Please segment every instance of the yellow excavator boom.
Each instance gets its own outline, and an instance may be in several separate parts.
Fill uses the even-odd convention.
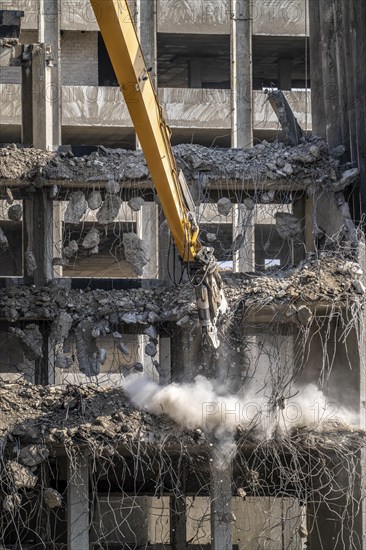
[[[90,0],[111,61],[140,143],[167,222],[181,259],[188,264],[193,272],[193,281],[196,288],[196,297],[200,322],[203,332],[217,348],[219,344],[217,336],[216,322],[219,311],[223,311],[226,302],[223,295],[221,278],[217,270],[212,248],[203,247],[198,238],[199,229],[195,219],[195,207],[183,174],[178,172],[170,141],[171,133],[166,123],[141,48],[140,43],[127,0]]]
[[[126,0],[90,0],[111,61],[140,143],[155,187],[179,254],[183,261],[193,261],[201,246],[198,240],[198,228],[194,221],[194,212],[189,212],[187,202],[171,147],[170,140],[171,132],[164,119],[163,113],[150,77],[149,69],[146,65],[135,26]]]

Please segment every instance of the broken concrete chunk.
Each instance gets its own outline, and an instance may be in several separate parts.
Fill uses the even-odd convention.
[[[356,279],[352,281],[352,285],[357,294],[362,295],[364,295],[366,291],[364,284],[360,281]]]
[[[59,191],[58,186],[54,185],[53,185],[50,191],[49,196],[51,199],[55,199],[57,196]]]
[[[128,201],[128,205],[131,209],[132,211],[136,212],[141,210],[141,208],[145,203],[144,199],[141,197],[133,197]]]
[[[117,218],[122,202],[120,196],[111,194],[108,194],[105,199],[102,205],[97,214],[97,218],[99,223],[104,224],[108,224],[113,222]]]
[[[113,194],[113,195],[118,193],[120,190],[120,186],[118,182],[114,179],[109,179],[105,187],[107,193]]]
[[[293,174],[293,168],[291,164],[287,162],[283,168],[283,172],[287,175],[289,176]]]
[[[217,235],[213,233],[206,233],[206,238],[207,242],[212,243],[214,243],[217,239]]]
[[[27,325],[23,330],[18,328],[10,327],[8,331],[14,334],[14,335],[19,341],[23,351],[27,359],[31,360],[35,360],[43,356],[43,339],[42,335],[39,330],[38,326],[34,324]]]
[[[122,340],[118,340],[120,341],[117,341],[116,346],[119,351],[121,351],[121,353],[127,356],[131,353],[130,352],[128,347]]]
[[[83,216],[84,216],[88,208],[88,204],[82,191],[71,192],[67,208],[66,210],[64,219],[65,223],[78,224]]]
[[[56,490],[51,488],[48,488],[44,490],[43,495],[43,500],[46,505],[51,509],[59,507],[62,505],[62,497],[60,493]]]
[[[34,488],[37,482],[38,478],[26,467],[22,465],[15,461],[7,462],[7,469],[16,490],[24,488],[26,489],[30,489]]]
[[[141,179],[146,177],[150,174],[149,173],[148,169],[145,163],[141,163],[135,162],[134,164],[130,164],[125,166],[124,175],[124,179],[130,180]]]
[[[87,201],[89,209],[93,211],[96,210],[101,207],[102,203],[102,197],[100,192],[98,191],[93,191],[88,197]]]
[[[136,313],[126,313],[122,315],[121,320],[121,321],[126,323],[127,324],[136,324],[137,322],[137,318]]]
[[[155,357],[157,353],[157,351],[156,344],[152,341],[150,341],[145,347],[145,354],[151,357]]]
[[[55,341],[59,341],[61,342],[66,339],[72,326],[73,320],[71,316],[67,313],[63,311],[59,311],[57,318],[54,321],[51,326],[51,331],[50,338]]]
[[[0,226],[0,251],[3,251],[8,249],[9,247],[8,239],[7,238]]]
[[[97,346],[96,339],[92,334],[93,328],[93,322],[86,320],[79,324],[75,331],[75,341],[79,366],[80,371],[89,377],[96,376],[100,373],[100,351]]]
[[[73,240],[69,242],[69,243],[63,250],[63,256],[68,259],[75,255],[78,251],[79,247],[78,248],[78,243],[74,240]]]
[[[21,204],[17,204],[10,206],[8,210],[8,216],[9,220],[16,221],[20,221],[22,217],[23,211]]]
[[[281,238],[285,240],[294,238],[300,234],[301,230],[301,221],[297,217],[292,214],[283,212],[278,212],[275,214],[276,224],[276,228],[278,233]]]
[[[153,323],[153,324],[157,323],[161,321],[161,317],[153,311],[150,311],[148,315],[148,322]]]
[[[299,322],[306,327],[311,320],[312,318],[312,313],[310,309],[306,306],[301,306],[297,311],[297,315]]]
[[[152,325],[151,325],[145,329],[144,332],[145,335],[149,336],[149,338],[156,340],[158,336],[158,334],[156,328]]]
[[[232,204],[230,200],[230,199],[223,197],[217,202],[218,212],[223,216],[228,216],[232,208]]]
[[[37,263],[33,251],[29,251],[25,253],[25,261],[26,275],[31,277],[36,270],[37,268]]]
[[[142,372],[144,371],[144,367],[143,366],[140,362],[136,362],[133,367],[133,369],[137,372]]]
[[[275,193],[274,191],[270,191],[262,193],[261,198],[261,202],[264,204],[268,204],[273,202],[274,201]]]
[[[31,468],[37,466],[43,462],[48,458],[49,454],[48,448],[42,445],[38,445],[32,444],[34,445],[29,445],[22,448],[19,454],[18,461],[23,465]]]
[[[98,359],[100,364],[103,365],[104,365],[107,359],[107,351],[103,348],[99,348],[98,351]]]
[[[148,262],[146,255],[147,254],[145,244],[135,233],[123,233],[123,242],[125,255],[126,259],[132,266],[136,274],[141,276],[143,273],[143,268]]]
[[[183,326],[187,325],[190,321],[190,317],[187,315],[184,316],[175,323],[179,326]]]
[[[100,242],[100,233],[98,229],[94,228],[92,228],[87,234],[82,243],[82,247],[87,250],[91,250],[98,246]]]
[[[19,509],[19,508],[21,504],[21,495],[17,493],[13,493],[15,494],[7,495],[4,499],[2,505],[4,511],[10,513],[14,512]]]
[[[249,197],[245,199],[244,200],[243,202],[245,206],[248,210],[254,210],[255,206],[255,203],[253,199]]]
[[[14,201],[14,198],[11,190],[8,186],[5,191],[6,195],[6,200],[9,205],[12,205]]]

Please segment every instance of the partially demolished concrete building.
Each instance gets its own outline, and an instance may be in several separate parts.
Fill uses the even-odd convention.
[[[174,249],[158,198],[87,0],[2,0],[0,16],[1,73],[0,166],[0,549],[242,550],[361,549],[365,547],[366,521],[364,506],[366,260],[363,217],[366,213],[365,118],[365,69],[357,66],[365,50],[366,10],[358,0],[231,1],[227,0],[137,0],[130,2],[143,48],[172,130],[175,156],[194,197],[202,241],[213,246],[221,267],[228,310],[219,321],[220,349],[213,350],[202,343],[194,291]]]

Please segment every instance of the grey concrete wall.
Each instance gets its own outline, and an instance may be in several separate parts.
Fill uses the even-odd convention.
[[[213,33],[230,34],[230,4],[229,0],[181,0],[178,2],[175,0],[158,0],[157,6],[158,12],[158,32],[188,33],[211,34]]]
[[[191,33],[210,34],[214,33],[229,34],[231,17],[230,0],[178,0],[158,0],[158,32]],[[253,34],[293,35],[305,35],[305,7],[307,0],[253,0]],[[66,30],[98,30],[97,24],[89,0],[62,0],[61,9],[61,29]],[[23,28],[30,29],[38,28],[38,0],[2,0],[2,9],[20,9],[25,11],[25,17],[22,23]],[[129,0],[131,10],[135,13],[135,0]]]
[[[94,125],[105,126],[133,126],[128,113],[127,107],[121,96],[121,93],[118,87],[74,86],[63,86],[63,125],[82,126]]]
[[[232,11],[231,0],[182,0],[178,2],[174,0],[158,0],[158,32],[175,33],[224,34],[230,34]],[[284,35],[305,35],[306,9],[306,0],[253,0],[253,34]]]
[[[61,77],[63,85],[82,86],[98,86],[98,36],[97,32],[91,32],[83,33],[79,31],[64,31],[61,38]]]
[[[61,29],[66,30],[82,30],[95,31],[99,29],[95,19],[93,11],[91,7],[90,0],[61,0]],[[26,13],[21,26],[26,29],[36,29],[38,26],[38,20],[39,0],[1,0],[1,9],[22,10]],[[135,13],[135,0],[129,0],[130,9]]]
[[[2,80],[0,83],[0,125],[21,125],[21,88],[20,84],[6,83],[2,83]]]
[[[229,90],[189,89],[163,88],[159,90],[159,97],[165,111],[166,117],[170,125],[175,127],[190,128],[230,128],[231,124],[230,118],[231,102],[231,95]]]
[[[253,0],[253,34],[275,35],[282,36],[303,36],[308,33],[309,24],[308,23],[308,15],[307,4],[308,0]]]
[[[183,128],[215,128],[230,129],[231,90],[207,90],[166,88],[159,90],[159,96],[164,108],[168,122],[172,127]],[[127,108],[121,97],[118,87],[78,86],[63,86],[63,126],[88,126],[93,125],[111,127],[132,127]],[[20,84],[0,84],[0,105],[1,109],[0,124],[5,125],[20,125],[21,121],[20,96]],[[279,123],[263,92],[254,91],[255,130],[279,130]],[[284,92],[301,126],[305,128],[305,92]],[[311,118],[310,91],[309,95],[308,110],[308,127],[310,130]]]
[[[91,5],[90,0],[62,0],[61,5],[61,28],[64,30],[82,30],[95,31],[99,29]],[[136,9],[135,4],[136,4],[135,0],[128,0],[131,12],[134,16]],[[103,1],[99,4],[103,7]]]

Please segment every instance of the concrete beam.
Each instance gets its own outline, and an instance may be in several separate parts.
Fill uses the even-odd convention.
[[[268,93],[268,98],[270,103],[278,118],[285,136],[286,143],[293,145],[297,145],[300,143],[303,136],[303,132],[294,115],[291,108],[288,103],[287,100],[282,91],[273,91]]]
[[[231,39],[232,85],[232,147],[248,147],[252,146],[253,140],[253,113],[252,68],[252,30],[253,26],[252,13],[252,0],[238,0],[233,3]]]

